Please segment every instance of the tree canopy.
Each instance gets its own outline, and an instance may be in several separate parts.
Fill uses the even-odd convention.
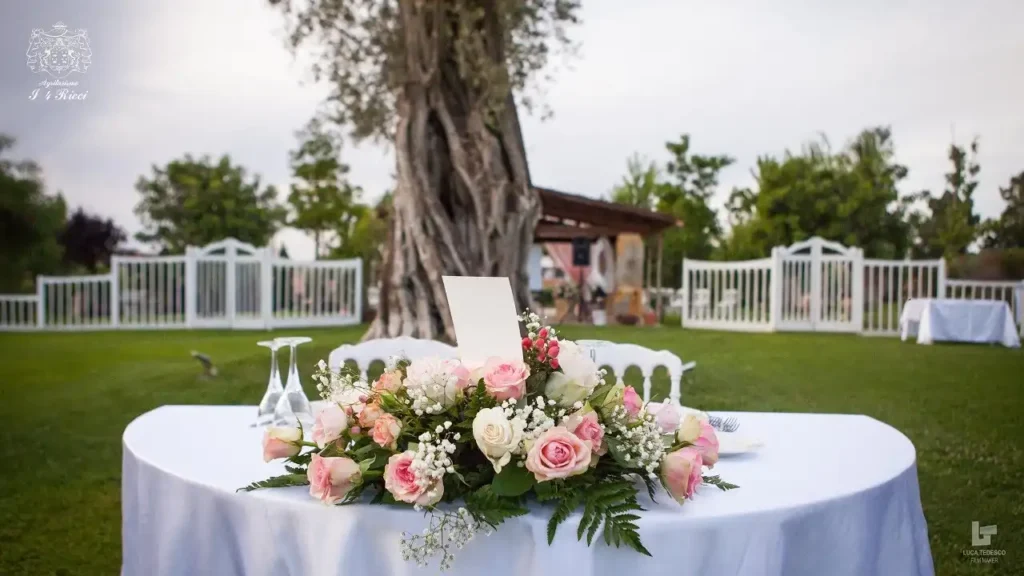
[[[1003,249],[1016,248],[1024,248],[1024,172],[1021,172],[1011,178],[1008,185],[999,189],[1000,195],[1006,203],[1004,210],[998,219],[989,220],[984,225],[984,241],[986,247]]]
[[[32,290],[35,276],[39,274],[50,274],[60,271],[62,249],[57,236],[64,225],[67,209],[63,197],[59,194],[52,196],[47,195],[39,166],[28,160],[15,161],[5,157],[16,141],[12,138],[0,133],[0,269],[4,272],[0,277],[0,292],[20,292]]]
[[[84,209],[78,208],[71,216],[60,233],[59,240],[63,248],[63,257],[66,267],[70,269],[81,269],[93,274],[109,268],[111,258],[118,246],[127,239],[125,231],[111,220],[87,213]]]
[[[975,138],[967,149],[955,144],[950,145],[948,157],[952,165],[945,177],[947,186],[941,195],[933,196],[927,191],[923,191],[914,196],[915,200],[925,202],[928,212],[917,210],[908,215],[913,237],[912,253],[915,257],[930,258],[945,257],[949,259],[966,252],[969,246],[977,239],[980,232],[980,218],[974,211],[973,195],[978,185],[980,166],[977,161],[978,142]]]
[[[138,241],[156,245],[165,253],[182,253],[187,246],[201,246],[229,237],[258,246],[265,246],[284,221],[286,210],[277,203],[277,192],[273,186],[262,186],[259,176],[250,177],[244,168],[233,164],[227,155],[214,162],[208,156],[197,159],[187,154],[183,159],[173,160],[164,167],[153,166],[151,177],[141,176],[135,186],[141,197],[134,211],[145,228],[135,236]]]

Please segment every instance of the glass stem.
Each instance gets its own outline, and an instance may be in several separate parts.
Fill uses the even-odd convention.
[[[297,346],[293,344],[290,348],[290,355],[289,378],[290,381],[293,374],[297,377],[297,362],[296,358]]]
[[[271,380],[275,381],[279,380],[279,371],[276,356],[276,349],[271,349]]]

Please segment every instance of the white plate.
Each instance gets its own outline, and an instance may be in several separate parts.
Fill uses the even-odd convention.
[[[735,433],[718,432],[717,437],[719,441],[719,456],[732,456],[753,453],[762,447],[763,443],[752,438]]]

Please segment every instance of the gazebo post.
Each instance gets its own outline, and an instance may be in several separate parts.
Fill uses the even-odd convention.
[[[656,297],[656,314],[659,325],[663,319],[663,300],[661,292],[662,288],[662,276],[663,244],[663,236],[660,232],[657,237],[657,266],[656,277],[657,290]]]

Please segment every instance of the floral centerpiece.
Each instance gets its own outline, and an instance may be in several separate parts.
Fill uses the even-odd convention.
[[[321,360],[315,377],[318,389],[328,405],[318,414],[308,442],[299,428],[267,428],[263,442],[264,460],[285,459],[287,474],[249,485],[242,490],[308,484],[311,495],[327,504],[346,504],[371,496],[370,503],[408,505],[428,513],[428,527],[420,534],[404,534],[403,556],[422,565],[439,555],[442,568],[450,567],[454,552],[480,532],[489,532],[508,518],[526,514],[529,499],[554,504],[548,527],[548,542],[576,508],[584,509],[576,533],[590,544],[600,530],[608,545],[626,545],[647,556],[638,531],[638,491],[645,488],[654,499],[659,483],[680,504],[691,498],[702,483],[735,488],[716,476],[703,476],[703,467],[713,467],[718,457],[718,442],[713,427],[672,405],[645,405],[633,387],[604,382],[604,374],[575,342],[559,339],[553,327],[541,326],[538,315],[526,312],[520,318],[529,334],[522,340],[523,358],[492,358],[480,367],[434,358],[390,360],[385,372],[371,384],[352,371],[331,372]]]

